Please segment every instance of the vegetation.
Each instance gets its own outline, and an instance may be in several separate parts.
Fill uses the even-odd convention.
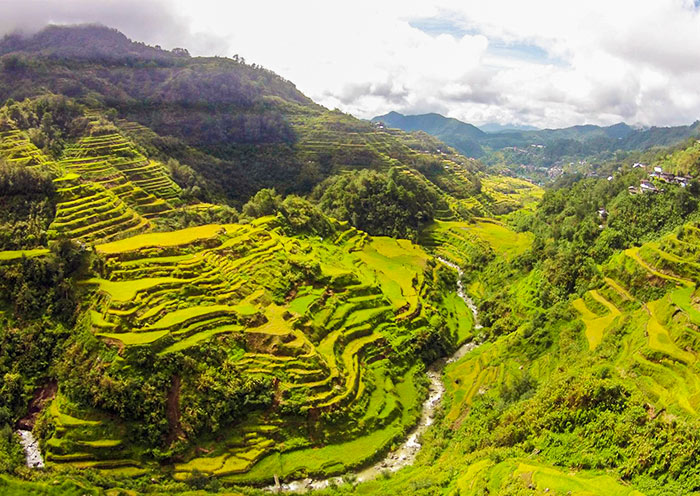
[[[698,121],[687,126],[665,127],[654,127],[646,129],[636,129],[624,123],[603,127],[591,125],[583,125],[560,129],[528,130],[508,130],[492,133],[487,133],[470,124],[436,114],[406,116],[394,112],[376,117],[372,121],[408,131],[423,131],[432,135],[469,157],[479,158],[487,165],[504,166],[518,170],[518,166],[526,166],[524,176],[531,176],[534,168],[565,164],[583,159],[610,160],[617,151],[643,150],[656,147],[672,145],[698,135]]]
[[[697,491],[700,321],[700,225],[697,181],[685,185],[649,178],[651,166],[694,176],[697,143],[617,157],[600,167],[601,177],[568,174],[544,190],[524,180],[495,174],[425,134],[389,130],[314,105],[285,80],[239,59],[200,59],[135,43],[106,28],[52,28],[27,39],[8,37],[0,45],[4,97],[0,113],[0,494],[202,494],[206,492],[260,493],[260,486],[302,478],[343,476],[320,494],[689,494]],[[385,456],[417,424],[429,389],[426,368],[441,371],[445,391],[414,463],[358,484],[353,473]],[[48,466],[43,470],[28,469],[13,428],[32,428]],[[652,180],[663,192],[630,194],[642,180]],[[451,360],[438,362],[465,344],[470,344]],[[649,169],[631,166],[636,159],[649,162]]]
[[[393,168],[387,173],[380,173],[372,171],[362,171],[357,174],[334,177],[319,186],[317,192],[320,206],[328,215],[343,220],[349,221],[355,226],[371,234],[401,238],[416,239],[419,230],[434,219],[436,211],[447,206],[440,204],[441,199],[438,193],[424,180],[404,170]]]

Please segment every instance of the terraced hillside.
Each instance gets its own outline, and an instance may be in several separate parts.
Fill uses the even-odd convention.
[[[593,356],[613,354],[613,364],[638,386],[654,409],[694,415],[700,410],[700,377],[696,371],[700,346],[700,294],[698,290],[700,259],[700,227],[694,222],[658,240],[617,254],[601,267],[603,277],[599,285],[571,303],[575,318],[579,320],[587,348]],[[469,228],[457,230],[445,222],[433,231],[433,237],[441,242],[438,251],[443,256],[459,260],[466,266],[470,263],[469,250],[475,242],[464,234]],[[521,308],[513,307],[513,311],[523,313],[534,306],[533,282],[541,275],[533,273],[510,289],[516,296]],[[465,373],[471,374],[480,367],[464,363]],[[469,288],[478,295],[480,282],[476,279]],[[516,242],[511,248],[518,250]]]
[[[380,479],[359,485],[356,494],[398,494],[424,487],[427,494],[518,494],[517,490],[538,493],[589,495],[621,494],[638,496],[646,493],[645,480],[636,479],[631,485],[629,474],[649,455],[649,466],[679,463],[681,456],[668,458],[663,442],[649,436],[630,437],[620,420],[611,420],[620,407],[614,400],[602,406],[594,396],[617,386],[608,376],[613,370],[627,381],[620,400],[629,402],[632,429],[647,429],[664,439],[671,427],[697,417],[699,393],[697,367],[700,308],[697,267],[700,250],[700,228],[693,222],[654,242],[619,253],[601,267],[602,277],[593,281],[592,289],[558,308],[556,321],[539,320],[539,329],[526,323],[506,332],[500,331],[517,317],[539,309],[537,286],[542,283],[542,271],[532,270],[505,288],[483,287],[485,275],[473,270],[468,286],[471,295],[482,298],[484,333],[499,333],[443,369],[446,390],[442,411],[414,467],[404,469],[385,482]],[[496,271],[507,273],[530,244],[496,223],[474,226],[442,222],[424,234],[431,249],[442,256],[469,266],[480,251],[498,252],[489,262]],[[495,309],[500,321],[492,322],[492,293],[499,291],[508,293],[508,305]],[[616,469],[620,454],[629,449],[635,466]],[[621,443],[606,451],[601,443],[607,432]],[[555,343],[543,343],[543,329],[556,328]],[[580,366],[574,374],[567,370],[574,362]],[[676,483],[665,479],[662,486]]]
[[[50,226],[49,235],[55,237],[62,236],[87,241],[110,239],[117,235],[121,236],[142,232],[150,226],[147,220],[124,202],[118,195],[97,183],[89,182],[83,182],[78,174],[70,173],[55,180],[59,199],[54,220]]]
[[[432,249],[436,255],[457,263],[460,267],[478,269],[495,256],[503,256],[506,260],[511,260],[528,249],[533,239],[532,233],[516,233],[500,221],[489,218],[476,218],[471,222],[447,221],[437,221],[424,232],[421,241],[423,245]]]
[[[432,297],[440,270],[423,250],[407,241],[373,237],[339,224],[330,239],[285,236],[277,218],[267,216],[249,224],[206,225],[173,232],[141,234],[95,247],[106,261],[102,277],[83,280],[83,286],[97,291],[96,303],[90,311],[93,333],[118,352],[109,368],[113,380],[128,377],[144,353],[157,363],[205,356],[217,349],[226,354],[225,367],[232,367],[240,377],[261,378],[272,384],[272,403],[266,408],[246,416],[238,425],[222,426],[215,436],[198,437],[187,427],[194,422],[187,403],[201,386],[195,378],[173,377],[171,435],[184,439],[190,435],[193,446],[174,467],[176,478],[185,479],[198,472],[224,477],[228,482],[269,482],[274,474],[284,479],[305,474],[339,474],[385,450],[415,422],[423,393],[424,378],[419,367],[403,359],[424,345],[420,341],[446,339],[453,343],[471,338],[471,313],[465,304]],[[54,401],[51,413],[60,429],[46,444],[50,463],[120,470],[137,466],[138,448],[119,450],[131,426],[113,414],[83,413],[67,398]],[[448,335],[440,339],[438,329],[444,327]]]
[[[591,294],[598,304],[588,304],[589,311],[601,316],[589,321],[584,315],[591,348],[601,339],[622,339],[623,352],[617,360],[617,365],[626,369],[657,410],[682,411],[695,415],[700,409],[700,377],[696,371],[700,346],[700,313],[698,309],[698,254],[700,250],[700,228],[694,223],[685,225],[676,232],[663,237],[658,241],[627,250],[616,256],[603,268],[606,276],[604,286]]]
[[[180,189],[165,172],[162,165],[148,159],[135,149],[134,145],[118,132],[84,137],[76,143],[66,148],[61,163],[67,170],[80,174],[84,179],[107,185],[111,188],[119,188],[120,193],[133,188],[123,188],[128,181],[135,187],[140,188],[152,195],[164,200],[172,200],[178,197]]]
[[[12,163],[25,166],[45,167],[49,166],[53,163],[31,142],[26,134],[19,130],[15,129],[0,132],[0,156]]]
[[[166,171],[163,165],[144,156],[132,141],[108,126],[98,111],[85,111],[85,116],[89,119],[84,136],[66,145],[59,160],[52,160],[34,145],[25,131],[14,129],[0,133],[0,156],[9,162],[46,171],[55,177],[56,196],[55,217],[49,228],[49,238],[66,237],[83,241],[106,240],[146,231],[152,227],[150,220],[169,215],[176,208],[185,206],[180,198],[181,190]],[[206,203],[187,208],[211,208]]]

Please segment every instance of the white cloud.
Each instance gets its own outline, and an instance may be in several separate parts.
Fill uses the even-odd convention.
[[[0,28],[49,20],[61,22],[98,21],[117,27],[133,38],[169,47],[186,45],[193,54],[239,55],[278,72],[320,103],[366,117],[394,110],[406,113],[436,111],[478,124],[486,122],[517,123],[554,127],[585,123],[609,124],[623,120],[633,124],[664,125],[689,123],[700,116],[700,17],[692,0],[592,0],[574,3],[557,0],[435,0],[431,1],[361,0],[349,2],[265,0],[230,2],[211,0],[160,0],[151,2],[130,0],[70,0],[58,1],[12,0],[3,3],[16,7],[6,16],[0,3]],[[432,25],[425,32],[413,26]],[[34,10],[40,10],[42,15],[26,16]]]

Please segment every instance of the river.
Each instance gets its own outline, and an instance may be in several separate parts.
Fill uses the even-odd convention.
[[[25,452],[26,462],[27,466],[31,468],[43,468],[45,465],[38,444],[31,431],[27,430],[21,430],[21,429],[16,432],[20,437],[20,442]]]
[[[362,482],[374,479],[383,473],[394,472],[402,468],[413,464],[418,453],[422,447],[421,438],[423,434],[433,422],[436,408],[440,403],[445,391],[444,385],[442,381],[442,371],[445,365],[458,360],[478,346],[476,342],[472,341],[463,345],[448,357],[442,358],[431,365],[426,372],[429,379],[428,396],[423,405],[420,420],[403,443],[397,448],[388,453],[384,458],[372,465],[360,471],[347,473],[341,476],[324,479],[314,479],[310,478],[278,484],[266,487],[267,490],[279,492],[293,491],[297,492],[327,488],[332,484],[340,485],[346,480],[353,480],[357,482]],[[465,294],[462,280],[463,272],[459,266],[442,258],[438,257],[440,262],[458,271],[457,292],[458,296],[464,300],[473,315],[475,330],[482,327],[478,322],[478,313],[475,303]]]

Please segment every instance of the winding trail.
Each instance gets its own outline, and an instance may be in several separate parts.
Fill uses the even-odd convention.
[[[428,369],[426,373],[429,379],[428,396],[423,404],[420,420],[404,442],[397,448],[388,453],[384,458],[363,470],[325,479],[313,479],[309,478],[285,483],[279,483],[266,487],[266,490],[276,492],[297,492],[324,489],[333,484],[342,484],[344,479],[351,478],[357,482],[362,482],[374,479],[383,473],[397,471],[402,468],[413,464],[422,446],[421,439],[423,434],[433,422],[436,409],[440,403],[445,392],[445,387],[442,381],[442,371],[445,365],[457,361],[479,345],[473,341],[460,346],[452,355],[436,361]],[[463,271],[459,266],[442,258],[437,257],[440,262],[458,271],[457,292],[458,296],[464,300],[474,317],[474,329],[483,328],[478,322],[478,313],[475,303],[465,294],[462,281]]]
[[[27,466],[31,468],[43,468],[45,465],[38,444],[31,431],[27,430],[21,430],[21,429],[16,432],[21,438],[20,442],[25,452]]]

